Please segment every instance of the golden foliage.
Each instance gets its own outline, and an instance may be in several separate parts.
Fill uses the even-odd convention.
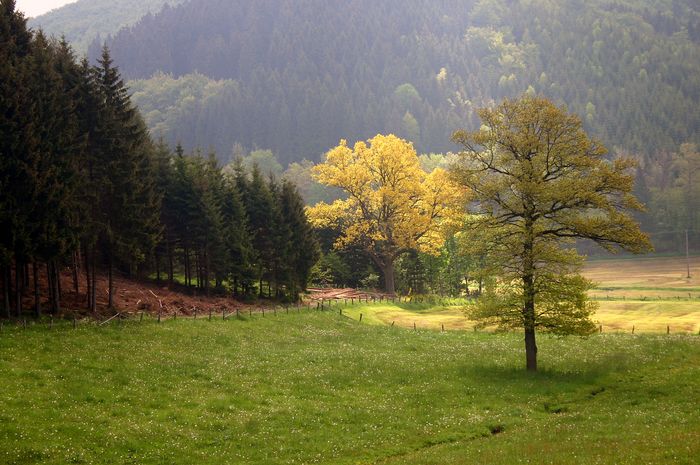
[[[421,169],[418,157],[411,143],[392,135],[378,135],[366,142],[357,142],[351,149],[345,140],[326,154],[326,161],[314,167],[314,174],[319,183],[340,188],[347,194],[347,199],[337,201],[330,205],[322,203],[308,209],[309,218],[316,227],[334,227],[344,229],[336,245],[341,247],[351,243],[362,244],[376,260],[392,262],[403,250],[414,249],[434,253],[440,248],[448,231],[458,227],[463,219],[466,189],[456,184],[445,170],[439,168],[428,174]]]

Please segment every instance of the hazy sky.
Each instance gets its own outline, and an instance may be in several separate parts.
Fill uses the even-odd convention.
[[[16,0],[16,8],[24,13],[28,17],[34,17],[42,14],[66,4],[75,2],[77,0]]]

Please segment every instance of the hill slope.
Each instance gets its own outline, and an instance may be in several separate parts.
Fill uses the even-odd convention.
[[[141,18],[150,13],[157,13],[166,5],[175,5],[185,0],[80,0],[76,2],[29,20],[29,26],[35,29],[41,28],[50,35],[58,37],[64,35],[79,53],[87,53],[88,46],[98,37],[104,38],[124,27],[130,26],[138,22]]]
[[[169,141],[181,140],[185,145],[212,146],[226,158],[234,142],[253,147],[272,148],[284,162],[317,157],[341,138],[365,139],[379,132],[395,132],[416,142],[420,151],[446,151],[454,148],[448,139],[454,128],[477,126],[476,108],[505,97],[532,91],[566,104],[583,118],[588,129],[610,146],[640,152],[676,149],[681,142],[700,140],[700,5],[691,0],[595,0],[587,3],[579,0],[382,0],[323,1],[319,0],[194,0],[142,19],[135,27],[123,29],[107,42],[126,77],[144,79],[134,84],[138,102],[152,126]],[[100,44],[92,44],[93,57]]]

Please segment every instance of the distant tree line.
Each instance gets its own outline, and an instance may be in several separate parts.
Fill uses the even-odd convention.
[[[85,288],[85,306],[94,312],[97,307],[97,277],[104,270],[108,276],[108,306],[114,306],[114,272],[147,275],[153,270],[159,279],[162,269],[173,286],[182,274],[181,284],[208,292],[212,289],[293,299],[305,286],[308,273],[317,256],[315,239],[304,215],[302,198],[293,184],[264,178],[254,166],[249,172],[239,166],[226,176],[212,157],[185,156],[181,148],[172,153],[165,144],[153,142],[106,47],[94,67],[85,59],[78,62],[66,41],[49,40],[41,33],[27,30],[25,17],[15,10],[14,0],[0,0],[0,230],[0,266],[2,278],[2,316],[21,315],[24,301],[33,298],[34,313],[39,316],[42,310],[41,281],[46,277],[49,309],[55,313],[62,305],[61,270],[70,265],[73,271],[73,292],[77,295]]]
[[[700,142],[700,3],[694,0],[661,1],[641,0],[422,0],[346,1],[282,0],[274,2],[251,2],[247,0],[191,0],[146,17],[132,27],[123,29],[106,40],[126,77],[133,79],[134,101],[143,112],[149,128],[172,144],[181,141],[186,149],[212,144],[225,163],[235,142],[250,150],[260,147],[272,149],[283,165],[306,158],[315,161],[340,139],[366,140],[380,133],[391,133],[412,141],[419,152],[456,150],[449,138],[455,129],[480,127],[476,109],[527,92],[563,104],[582,118],[585,129],[613,151],[624,150],[645,155],[674,150],[679,141]],[[91,56],[100,57],[102,42],[98,40],[91,46]]]

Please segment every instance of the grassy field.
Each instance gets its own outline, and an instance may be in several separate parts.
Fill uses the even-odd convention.
[[[598,284],[598,288],[591,293],[591,297],[599,303],[600,307],[594,319],[602,326],[604,332],[640,332],[665,333],[669,328],[672,333],[690,333],[697,334],[700,330],[700,257],[693,257],[691,263],[692,278],[687,279],[685,260],[671,257],[656,258],[617,259],[592,261],[587,264],[584,274]],[[460,305],[447,305],[434,308],[430,305],[385,305],[377,304],[367,307],[361,306],[349,307],[347,315],[357,320],[362,312],[363,321],[371,324],[394,325],[409,328],[439,329],[471,330],[475,324],[466,318]]]
[[[696,336],[603,334],[587,338],[540,337],[540,374],[524,373],[521,335],[464,332],[414,331],[376,325],[360,324],[335,312],[269,315],[229,321],[184,320],[70,328],[4,328],[0,340],[0,464],[452,464],[485,463],[695,464],[700,453],[700,420],[696,395],[700,386],[700,338]]]
[[[590,295],[599,302],[600,308],[596,318],[609,330],[618,331],[630,331],[634,325],[635,330],[657,332],[666,330],[668,326],[674,331],[697,333],[700,329],[700,257],[690,257],[691,278],[687,278],[687,265],[684,257],[642,257],[591,261],[586,265],[585,275],[599,285]]]

